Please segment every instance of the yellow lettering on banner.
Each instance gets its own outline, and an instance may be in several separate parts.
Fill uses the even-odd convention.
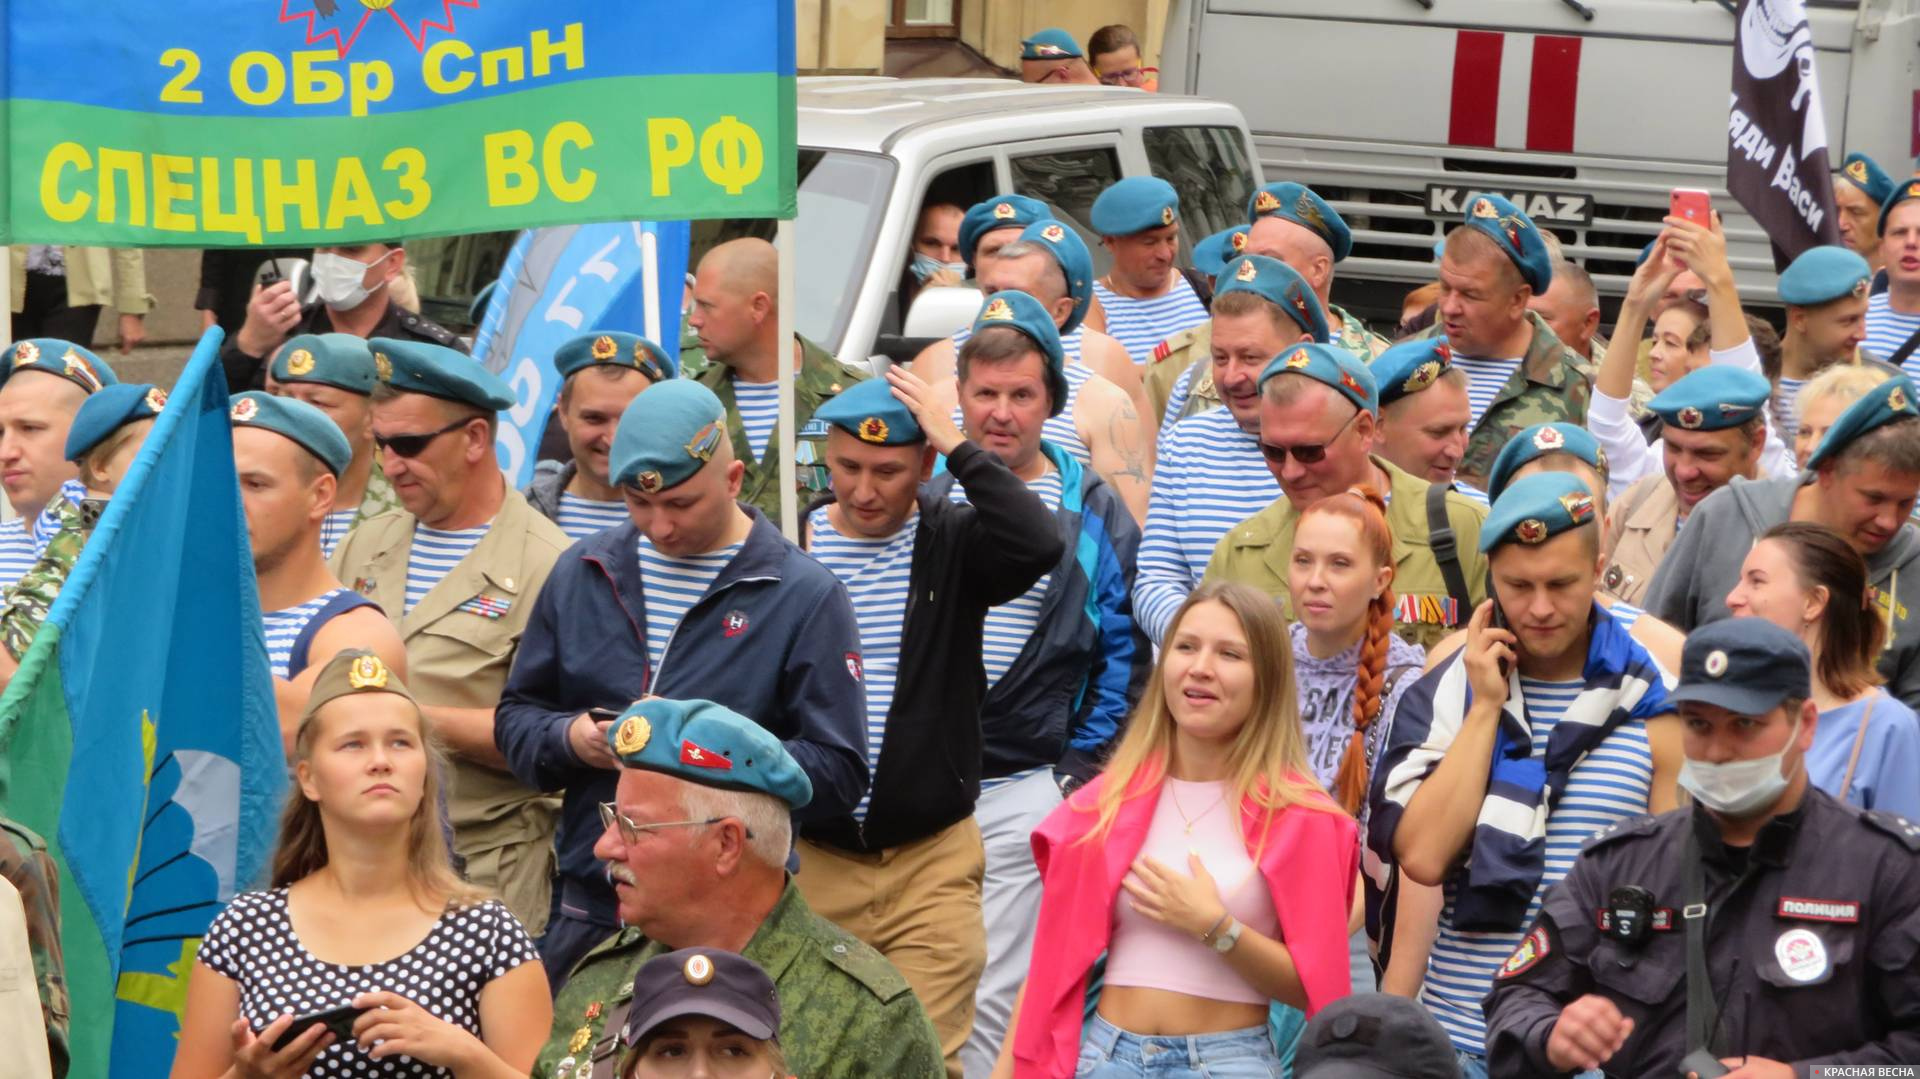
[[[150,157],[153,177],[154,225],[157,230],[190,232],[196,230],[196,217],[190,213],[183,213],[175,209],[175,202],[192,200],[194,193],[191,183],[176,181],[175,176],[184,173],[191,179],[195,165],[193,158],[173,155],[155,154]]]
[[[382,102],[388,99],[394,86],[393,72],[389,64],[384,61],[356,62],[350,66],[351,103],[350,115],[367,116],[369,104]]]
[[[702,134],[700,145],[701,167],[707,178],[731,195],[737,195],[760,176],[763,168],[763,153],[760,139],[751,127],[730,115],[725,115]]]
[[[256,106],[272,105],[284,95],[286,86],[286,71],[278,57],[263,51],[249,51],[237,54],[230,67],[230,84],[235,97],[245,104]],[[252,73],[256,68],[265,74],[264,87],[254,89]]]
[[[92,204],[92,195],[77,189],[71,199],[61,196],[61,174],[70,167],[81,173],[91,172],[93,165],[91,155],[79,143],[63,142],[52,147],[44,162],[41,175],[40,192],[42,205],[49,218],[60,223],[72,223],[80,220]]]
[[[129,225],[143,227],[147,225],[147,210],[145,164],[140,153],[134,151],[114,150],[102,147],[99,152],[100,171],[98,220],[104,223],[118,222],[118,201],[113,173],[118,172],[125,176],[128,190],[128,214],[124,221]]]
[[[328,207],[325,227],[330,230],[343,227],[348,217],[357,217],[371,225],[384,224],[370,181],[360,160],[353,157],[345,157],[338,160]]]
[[[292,184],[284,183],[282,175],[282,162],[270,157],[263,162],[262,185],[268,231],[275,233],[286,231],[286,208],[293,207],[299,211],[298,228],[305,230],[318,230],[320,221],[315,161],[311,159],[298,159],[295,163],[295,178]]]
[[[324,68],[316,68],[316,64],[332,63],[339,58],[336,50],[305,50],[292,53],[292,73],[293,101],[297,104],[324,104],[340,100],[345,95],[345,81],[339,72]]]
[[[448,38],[437,42],[425,52],[422,63],[423,81],[430,91],[443,95],[456,94],[467,90],[473,83],[475,76],[471,70],[460,70],[454,78],[449,79],[445,72],[445,62],[450,57],[460,60],[472,60],[476,54],[470,45],[457,39]]]
[[[534,77],[549,75],[551,68],[551,60],[556,56],[565,57],[565,70],[578,70],[585,66],[582,24],[575,21],[564,28],[564,37],[558,46],[553,45],[546,29],[536,30],[532,33],[529,50],[532,55],[531,69]]]
[[[489,206],[493,207],[526,205],[538,195],[538,179],[532,162],[534,147],[531,135],[522,129],[487,134],[484,138],[484,153]]]
[[[383,204],[389,218],[398,221],[416,217],[428,207],[431,199],[431,188],[425,181],[427,160],[423,150],[411,147],[401,147],[390,152],[382,162],[382,169],[388,172],[399,172],[396,182],[401,191],[409,196],[408,202],[389,200]]]
[[[261,223],[254,206],[254,184],[253,161],[247,158],[232,159],[235,176],[234,189],[234,213],[227,213],[221,205],[221,158],[203,157],[201,161],[201,200],[203,227],[210,232],[232,233],[246,236],[250,242],[257,245],[263,242]]]
[[[481,53],[482,75],[482,86],[493,86],[503,81],[511,84],[525,79],[525,54],[521,47],[515,46],[501,49],[488,50]],[[502,68],[507,69],[505,74],[500,73]]]
[[[582,202],[593,193],[598,173],[589,168],[581,168],[570,181],[563,172],[563,154],[566,146],[570,145],[585,149],[593,145],[592,134],[582,123],[566,120],[552,128],[543,142],[543,170],[548,188],[563,202]]]
[[[167,103],[200,104],[204,99],[203,92],[189,87],[198,76],[201,68],[201,60],[192,50],[184,48],[174,48],[164,51],[158,60],[161,67],[177,67],[178,71],[160,92],[159,101]]]
[[[695,152],[695,143],[692,127],[686,120],[675,117],[649,118],[647,124],[652,196],[657,198],[668,197],[670,193],[670,174],[672,170],[690,164]]]

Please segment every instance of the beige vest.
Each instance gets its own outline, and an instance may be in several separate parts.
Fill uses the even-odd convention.
[[[1639,479],[1621,495],[1608,522],[1609,562],[1602,574],[1601,584],[1609,593],[1634,606],[1642,606],[1654,573],[1677,534],[1678,498],[1662,472]]]
[[[31,950],[28,942],[24,911],[18,889],[4,877],[0,877],[0,1079],[51,1079],[51,1062]]]

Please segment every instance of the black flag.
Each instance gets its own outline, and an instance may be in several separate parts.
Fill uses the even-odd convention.
[[[1727,188],[1770,236],[1777,271],[1809,247],[1839,243],[1827,146],[1827,136],[1814,63],[1814,47],[1803,0],[1741,0],[1734,45],[1727,167]]]

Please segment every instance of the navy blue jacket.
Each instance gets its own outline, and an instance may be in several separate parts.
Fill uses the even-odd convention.
[[[611,927],[617,925],[614,895],[591,849],[603,830],[596,805],[613,800],[617,772],[583,765],[570,747],[566,731],[580,714],[594,707],[621,711],[643,694],[713,700],[756,720],[781,739],[813,783],[813,802],[795,816],[801,822],[843,817],[867,790],[863,687],[854,674],[861,643],[847,591],[829,571],[789,542],[758,511],[742,506],[754,521],[744,545],[676,628],[656,675],[648,669],[645,598],[637,552],[638,530],[630,523],[586,537],[565,551],[539,594],[496,713],[496,742],[516,777],[538,790],[566,792],[557,840],[563,912]],[[728,619],[743,615],[746,629],[728,633]]]

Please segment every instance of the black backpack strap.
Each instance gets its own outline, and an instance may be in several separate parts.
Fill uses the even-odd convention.
[[[1429,545],[1450,595],[1455,601],[1456,619],[1448,624],[1448,628],[1456,628],[1466,624],[1473,612],[1473,605],[1460,562],[1457,541],[1446,510],[1446,496],[1451,489],[1449,485],[1436,483],[1429,486],[1426,497],[1427,516],[1429,525]]]
[[[1920,348],[1920,329],[1916,329],[1886,362],[1893,367],[1901,368],[1905,360]]]
[[[1213,289],[1209,284],[1205,277],[1192,267],[1178,267],[1178,271],[1193,290],[1203,306],[1210,306],[1213,296]]]

